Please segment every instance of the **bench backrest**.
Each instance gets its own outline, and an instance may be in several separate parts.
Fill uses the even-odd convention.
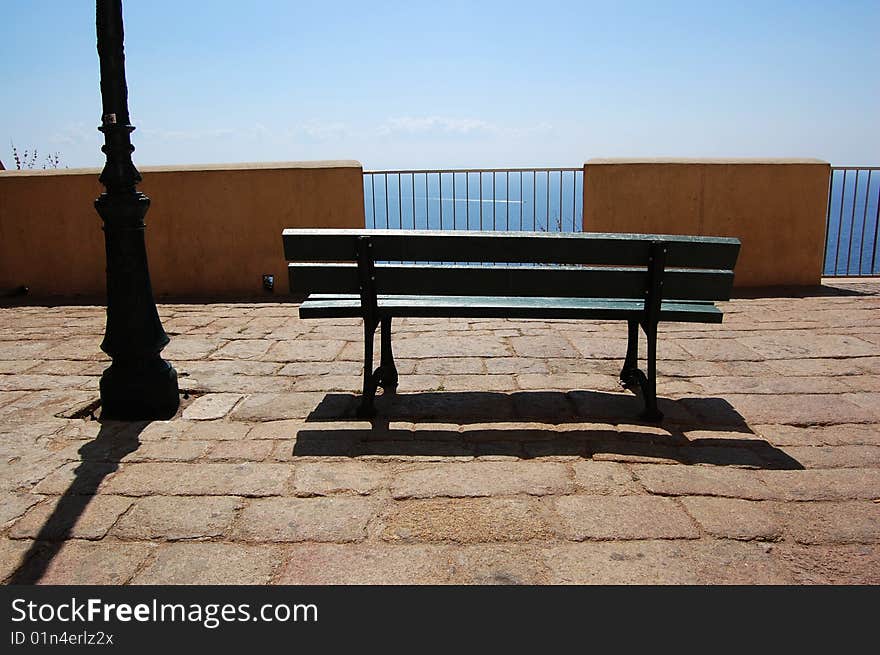
[[[736,238],[633,234],[377,230],[289,229],[283,231],[284,254],[289,263],[290,288],[293,293],[360,293],[358,260],[366,247],[371,262],[414,262],[402,264],[375,264],[375,292],[390,295],[442,295],[634,298],[644,299],[656,280],[656,259],[662,260],[662,297],[667,299],[713,301],[729,299],[740,242]],[[433,264],[429,262],[453,262],[457,265]]]

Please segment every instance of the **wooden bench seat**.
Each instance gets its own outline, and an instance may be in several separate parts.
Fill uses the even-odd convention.
[[[467,296],[377,295],[377,309],[379,313],[399,317],[416,317],[427,318],[450,317],[451,313],[459,318],[590,319],[594,320],[639,319],[644,310],[644,303],[639,300],[596,298]],[[312,294],[300,306],[300,318],[362,317],[362,309],[359,295],[351,294]],[[662,301],[660,312],[660,321],[711,323],[721,323],[723,314],[713,303]]]
[[[644,419],[658,420],[663,417],[656,406],[656,353],[657,325],[662,321],[721,323],[723,314],[713,302],[729,299],[740,242],[735,238],[629,234],[362,230],[284,230],[283,241],[292,292],[308,294],[299,311],[302,318],[362,317],[364,321],[364,386],[359,416],[374,415],[374,394],[380,385],[387,391],[396,389],[398,378],[391,347],[391,320],[400,317],[505,318],[625,320],[628,324],[628,347],[620,377],[624,384],[640,384],[645,400]],[[647,374],[638,369],[638,329],[640,325],[647,336]],[[373,333],[381,325],[381,364],[373,371]]]

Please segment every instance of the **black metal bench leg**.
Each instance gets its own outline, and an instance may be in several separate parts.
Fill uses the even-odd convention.
[[[647,341],[647,375],[642,386],[645,402],[645,409],[641,417],[646,421],[657,422],[663,419],[663,414],[659,410],[657,406],[656,389],[656,361],[657,339],[657,324],[649,325],[646,331]]]
[[[381,353],[380,374],[379,384],[385,392],[395,392],[398,385],[398,373],[394,362],[391,341],[391,317],[385,317],[381,319]]]
[[[364,355],[363,378],[363,390],[360,404],[357,409],[357,416],[361,418],[372,418],[376,414],[374,400],[377,387],[377,377],[374,373],[373,368],[373,343],[376,323],[366,320],[364,322]]]
[[[638,360],[638,336],[639,324],[637,320],[630,319],[628,322],[628,340],[626,356],[619,378],[622,385],[627,386],[633,385],[637,382]]]

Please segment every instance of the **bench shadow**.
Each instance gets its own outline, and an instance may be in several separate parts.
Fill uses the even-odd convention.
[[[868,296],[877,295],[875,290],[860,288],[865,282],[846,282],[842,280],[838,282],[827,282],[820,285],[794,286],[745,287],[733,289],[732,298],[737,299],[785,298],[843,297],[850,296]]]
[[[22,557],[19,565],[9,580],[7,584],[35,584],[40,581],[72,532],[73,528],[91,503],[104,479],[117,470],[122,459],[140,446],[139,435],[150,422],[125,423],[108,421],[102,423],[98,435],[77,450],[82,459],[74,471],[74,478],[58,500],[52,512],[44,522],[29,549]]]
[[[490,392],[484,391],[436,391],[395,394],[381,394],[376,397],[377,420],[470,424],[492,422],[523,422],[536,421],[554,423],[586,422],[612,424],[631,424],[666,427],[674,426],[686,431],[722,428],[729,432],[754,433],[743,417],[726,399],[714,397],[691,397],[679,399],[658,398],[658,406],[665,416],[660,423],[644,422],[639,417],[644,405],[637,387],[635,391],[614,392],[576,390],[567,392],[551,391]],[[359,394],[341,393],[327,393],[305,420],[314,422],[321,421],[355,420]]]
[[[327,394],[306,420],[315,426],[297,430],[291,454],[297,456],[404,456],[443,457],[510,456],[526,459],[548,456],[567,456],[637,462],[669,462],[793,470],[804,469],[801,463],[754,433],[740,414],[723,398],[657,399],[667,418],[659,424],[644,423],[635,418],[641,406],[638,396],[591,391],[536,391],[507,393],[481,392],[430,392],[377,397],[378,417],[370,421],[358,421],[353,414],[359,397],[354,394]],[[351,426],[338,427],[338,421],[357,421]],[[416,423],[416,429],[399,423]]]

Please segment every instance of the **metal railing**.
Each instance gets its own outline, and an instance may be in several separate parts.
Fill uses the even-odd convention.
[[[365,224],[367,228],[583,232],[583,168],[542,168],[397,170],[364,171]],[[832,167],[829,194],[823,276],[880,276],[880,167]]]
[[[579,232],[583,231],[583,169],[577,168],[406,170],[364,171],[365,222],[367,228],[420,229]]]
[[[831,277],[838,276],[880,276],[880,254],[878,250],[878,230],[880,226],[880,167],[832,167],[829,195],[823,275]]]

